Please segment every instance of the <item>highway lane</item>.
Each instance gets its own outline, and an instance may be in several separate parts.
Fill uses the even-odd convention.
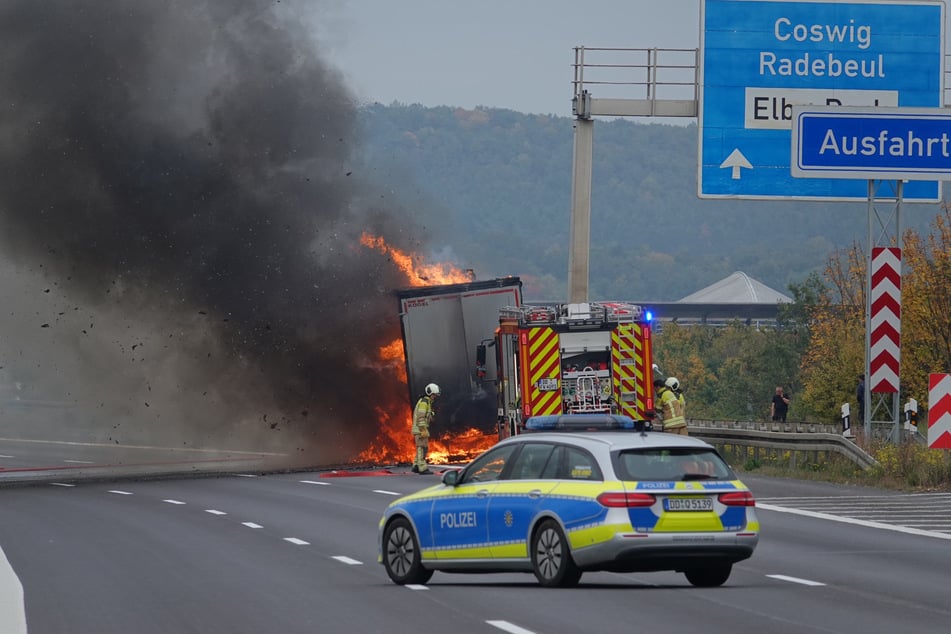
[[[49,483],[0,489],[0,544],[24,589],[27,620],[31,634],[77,632],[415,632],[424,631],[569,633],[584,630],[601,632],[682,632],[703,627],[705,632],[945,632],[951,620],[947,590],[951,550],[942,533],[910,534],[813,514],[802,501],[862,496],[904,499],[904,494],[754,477],[747,478],[762,503],[763,537],[754,558],[737,565],[725,588],[693,589],[679,573],[586,574],[577,589],[551,590],[538,587],[531,575],[436,575],[425,587],[403,588],[391,584],[376,560],[376,523],[387,502],[435,480],[416,476],[336,477],[316,472],[259,476],[105,482]],[[922,503],[926,507],[943,499],[934,495]]]

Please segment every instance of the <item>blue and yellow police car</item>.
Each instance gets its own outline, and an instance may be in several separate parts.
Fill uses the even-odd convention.
[[[697,438],[640,430],[631,418],[611,415],[539,416],[526,421],[526,432],[499,442],[462,469],[444,472],[441,483],[392,502],[379,523],[379,561],[396,584],[425,584],[435,572],[532,572],[543,587],[566,587],[576,585],[585,571],[644,572],[670,570],[682,572],[692,586],[715,587],[727,582],[734,563],[752,556],[760,534],[753,495],[711,445]]]

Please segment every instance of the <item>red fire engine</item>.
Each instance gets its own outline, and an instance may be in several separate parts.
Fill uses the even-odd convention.
[[[502,308],[494,339],[488,346],[495,348],[497,366],[498,426],[500,439],[520,433],[526,420],[532,416],[580,413],[609,413],[626,415],[637,421],[649,421],[653,416],[653,400],[651,342],[651,314],[640,306],[621,302],[589,302],[576,304],[530,305]],[[484,364],[486,345],[481,345],[477,355]]]

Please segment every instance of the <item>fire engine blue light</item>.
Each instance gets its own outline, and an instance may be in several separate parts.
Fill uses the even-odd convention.
[[[647,310],[645,315],[646,319],[647,322],[651,322],[653,317],[653,315],[652,311]]]
[[[636,430],[635,421],[628,416],[612,414],[569,414],[567,415],[554,415],[530,417],[525,424],[525,430],[530,431],[543,431],[566,430],[584,431],[603,430]]]

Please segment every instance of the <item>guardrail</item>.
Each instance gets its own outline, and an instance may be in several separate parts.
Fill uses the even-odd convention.
[[[769,457],[777,457],[778,452],[789,452],[789,466],[794,467],[803,460],[818,464],[832,454],[839,454],[865,470],[878,464],[874,458],[850,440],[842,436],[837,425],[812,423],[763,423],[755,422],[690,420],[688,424],[689,433],[706,441],[715,446],[728,458],[741,456],[745,459],[752,453],[752,459],[759,461],[764,454]]]

